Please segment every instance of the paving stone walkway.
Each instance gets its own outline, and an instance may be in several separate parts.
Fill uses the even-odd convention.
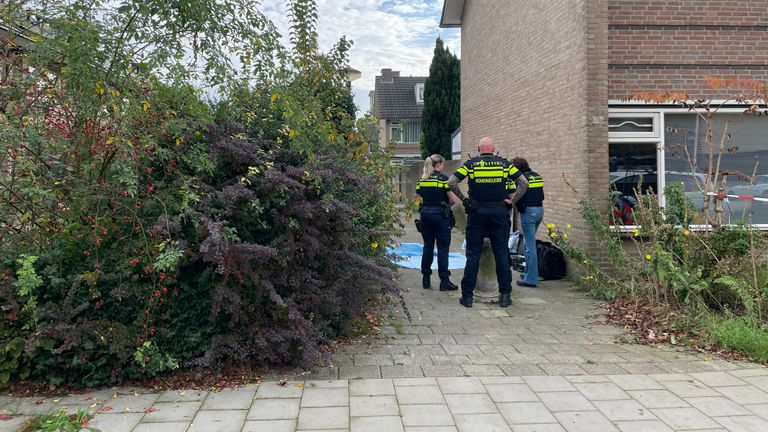
[[[401,270],[401,284],[413,320],[409,323],[401,309],[393,307],[381,337],[343,347],[328,364],[300,380],[280,383],[274,381],[221,392],[186,390],[152,393],[136,388],[111,389],[57,399],[15,398],[0,395],[0,412],[14,415],[10,421],[0,421],[0,431],[12,431],[33,415],[63,408],[84,408],[99,413],[90,425],[104,432],[269,432],[296,431],[413,432],[597,432],[606,431],[639,432],[692,431],[768,432],[768,369],[756,364],[727,361],[702,354],[679,351],[671,347],[649,347],[619,342],[624,330],[598,322],[599,309],[583,294],[572,289],[567,282],[545,282],[535,289],[515,289],[511,308],[480,304],[469,310],[458,305],[458,294],[420,289],[420,276],[417,270]],[[453,272],[457,283],[462,271]],[[416,240],[412,232],[405,239]]]

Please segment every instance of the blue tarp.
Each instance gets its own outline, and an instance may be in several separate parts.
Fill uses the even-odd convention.
[[[413,269],[420,269],[423,245],[419,243],[403,243],[397,248],[389,248],[387,251],[396,255],[401,259],[393,262],[401,267]],[[449,258],[448,269],[463,269],[466,264],[466,257],[460,253],[449,253]],[[431,269],[437,270],[437,252],[435,248],[435,256]]]

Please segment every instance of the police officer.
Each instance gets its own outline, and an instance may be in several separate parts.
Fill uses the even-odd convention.
[[[423,277],[423,288],[431,289],[431,266],[433,261],[435,241],[437,242],[438,258],[438,273],[441,281],[439,291],[453,291],[459,288],[449,280],[448,259],[449,249],[451,240],[452,216],[450,205],[459,201],[449,189],[447,183],[448,177],[441,172],[444,166],[444,160],[443,156],[436,154],[425,159],[423,173],[416,187],[416,193],[420,195],[423,201],[420,207],[420,229],[424,242],[421,269]]]
[[[536,242],[536,233],[543,219],[544,183],[542,176],[530,169],[527,159],[517,157],[512,160],[512,165],[519,170],[528,181],[528,189],[519,201],[514,204],[520,215],[520,223],[525,245],[525,258],[526,262],[525,273],[517,283],[518,286],[529,287],[536,287],[538,282],[538,266]]]
[[[499,287],[499,303],[502,308],[511,305],[511,273],[509,261],[508,238],[508,228],[509,220],[507,205],[514,205],[527,190],[528,183],[525,177],[505,159],[494,154],[496,150],[490,137],[484,137],[479,141],[478,148],[480,155],[467,161],[448,180],[449,187],[462,201],[467,214],[466,245],[467,264],[461,284],[462,294],[460,303],[467,308],[472,307],[474,289],[476,285],[479,262],[484,237],[489,236],[495,260],[497,280]],[[464,197],[457,184],[468,177],[469,197]],[[512,181],[517,185],[515,192],[511,192]]]

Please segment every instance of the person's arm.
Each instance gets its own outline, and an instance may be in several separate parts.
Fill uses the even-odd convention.
[[[515,167],[510,174],[515,183],[516,187],[514,191],[509,194],[508,198],[504,200],[507,204],[513,205],[521,199],[527,190],[529,185],[528,181],[525,176],[520,173]]]
[[[463,202],[466,197],[464,195],[461,191],[458,185],[460,181],[456,176],[452,175],[448,180],[448,184],[450,192],[454,194],[456,198]]]
[[[448,191],[447,194],[449,201],[450,205],[452,206],[456,204],[461,202],[461,201],[456,195],[456,194],[450,191]]]

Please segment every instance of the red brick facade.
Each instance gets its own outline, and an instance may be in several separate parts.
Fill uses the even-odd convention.
[[[733,95],[734,90],[722,89],[715,93],[705,84],[708,76],[748,78],[768,81],[768,0],[739,1],[724,0],[609,0],[608,8],[609,18],[609,99],[626,99],[630,93],[643,90],[687,92],[691,97],[726,98]]]

